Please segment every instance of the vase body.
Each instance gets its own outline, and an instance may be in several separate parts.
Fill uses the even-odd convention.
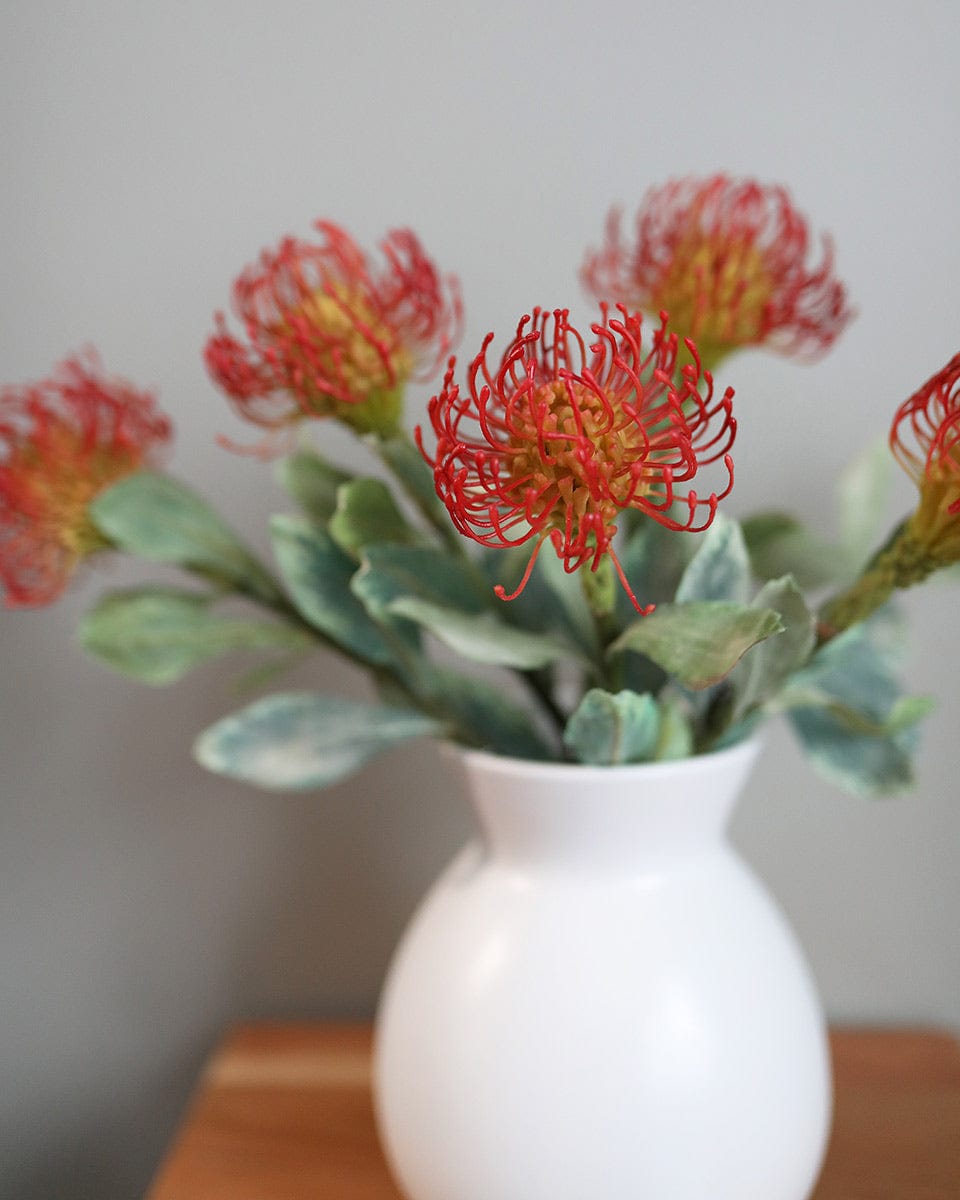
[[[429,892],[395,953],[377,1015],[374,1086],[380,1136],[397,1181],[411,1200],[806,1200],[812,1190],[826,1144],[831,1106],[829,1059],[822,1011],[803,956],[777,905],[725,840],[727,820],[758,749],[750,742],[722,752],[679,762],[612,768],[527,763],[469,751],[462,754],[480,831]]]

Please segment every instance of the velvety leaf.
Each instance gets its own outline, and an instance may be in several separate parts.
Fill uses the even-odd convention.
[[[753,707],[762,704],[781,689],[789,676],[809,659],[816,641],[815,619],[791,576],[766,583],[754,600],[753,607],[778,612],[784,631],[758,644],[744,658],[731,674],[729,680],[734,690],[734,700],[730,717],[731,722],[739,720]]]
[[[490,608],[491,594],[481,573],[467,561],[430,547],[375,544],[364,547],[361,569],[353,578],[351,587],[373,616],[382,618],[393,601],[402,596],[411,596],[466,613],[478,613]]]
[[[754,574],[765,581],[791,574],[801,588],[811,590],[833,584],[849,576],[853,565],[841,548],[815,535],[793,517],[782,513],[769,512],[754,515],[743,522],[742,529]]]
[[[446,608],[409,596],[401,596],[389,604],[388,611],[416,622],[449,648],[468,659],[494,666],[502,666],[522,670],[533,670],[571,655],[571,649],[557,639],[517,629],[504,623],[492,613],[470,614]]]
[[[100,530],[120,549],[155,562],[170,563],[199,573],[217,582],[270,601],[278,600],[280,594],[272,578],[220,517],[205,501],[171,478],[148,472],[140,472],[127,477],[98,495],[89,508],[90,515]]]
[[[450,722],[452,734],[459,740],[502,755],[537,760],[548,760],[555,757],[551,746],[535,725],[530,712],[505,695],[503,687],[483,680],[462,675],[450,669],[420,659],[415,664],[410,680],[425,706],[444,715]]]
[[[461,536],[454,527],[444,504],[437,495],[433,471],[425,461],[416,446],[405,435],[386,439],[372,438],[371,443],[378,454],[390,468],[403,487],[406,493],[428,520],[451,544],[459,545],[462,541]]]
[[[563,625],[588,657],[595,658],[599,651],[596,625],[587,602],[578,572],[570,573],[565,570],[562,561],[553,550],[552,546],[544,546],[538,558],[536,571],[546,583],[554,605],[561,616]]]
[[[651,615],[641,618],[628,628],[610,647],[611,653],[633,650],[644,653],[687,688],[700,689],[710,686],[726,676],[750,647],[781,631],[783,627],[776,612],[719,601],[701,601],[682,604],[659,606]]]
[[[114,670],[149,684],[160,685],[172,683],[200,664],[231,650],[290,652],[311,647],[312,641],[306,634],[281,623],[224,616],[210,610],[208,596],[158,587],[114,592],[106,596],[80,621],[79,638],[84,650]]]
[[[857,794],[876,796],[891,794],[909,789],[914,783],[912,760],[917,745],[917,731],[915,727],[887,736],[852,733],[847,723],[828,710],[808,708],[791,712],[789,720],[814,768],[833,783]]]
[[[675,760],[689,757],[693,754],[695,742],[693,730],[689,720],[681,706],[673,700],[666,699],[659,702],[660,714],[660,731],[654,757],[658,760]]]
[[[342,698],[306,693],[271,695],[216,723],[202,734],[195,744],[195,756],[210,771],[272,790],[305,790],[330,785],[348,776],[376,755],[411,738],[442,734],[445,726],[420,713],[351,702]]]
[[[394,655],[382,631],[370,616],[350,587],[357,563],[338,547],[327,533],[304,518],[282,515],[274,517],[271,523],[275,554],[293,603],[304,618],[339,646],[369,663],[384,665],[394,661]]]
[[[731,518],[718,513],[711,526],[704,536],[697,552],[684,571],[674,599],[677,604],[695,601],[723,601],[744,605],[749,598],[751,581],[750,563],[744,539],[739,524]]]
[[[633,521],[631,530],[619,554],[620,560],[626,577],[641,604],[673,602],[685,569],[697,546],[696,536],[667,529],[652,518],[643,517]],[[636,614],[627,594],[623,591],[618,600],[621,621],[625,623],[635,619]]]
[[[347,553],[357,557],[366,545],[374,543],[412,545],[423,540],[420,534],[409,525],[386,484],[377,479],[366,477],[355,479],[342,485],[339,490],[336,510],[329,522],[328,530],[334,541]]]
[[[842,473],[838,487],[841,539],[851,564],[862,564],[878,546],[885,530],[886,514],[893,476],[894,460],[885,437],[872,442]]]
[[[278,468],[278,478],[293,499],[314,522],[325,527],[336,510],[338,489],[352,480],[353,476],[329,463],[313,451],[302,448],[281,461]]]
[[[592,689],[586,693],[578,707],[568,720],[563,741],[579,762],[594,765],[613,765],[646,761],[654,756],[660,732],[660,714],[653,696],[624,691],[613,694],[600,689]]]

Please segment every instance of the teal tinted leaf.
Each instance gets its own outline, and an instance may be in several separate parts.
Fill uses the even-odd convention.
[[[838,488],[841,538],[843,546],[852,565],[861,565],[877,546],[883,535],[893,476],[894,461],[885,437],[870,444],[846,469],[841,476]]]
[[[370,443],[384,462],[388,465],[408,496],[427,518],[431,526],[441,532],[450,543],[458,547],[462,544],[462,538],[453,525],[445,506],[437,495],[433,471],[424,459],[417,447],[408,437],[400,436],[386,439],[372,438]]]
[[[193,748],[198,761],[210,771],[272,790],[304,790],[326,786],[347,777],[377,754],[413,738],[444,733],[444,725],[420,713],[347,701],[341,698],[307,693],[271,695],[216,723],[202,734]]]
[[[749,598],[751,582],[750,563],[744,539],[739,524],[731,518],[718,513],[711,526],[704,536],[697,552],[686,568],[680,581],[675,598],[677,604],[695,601],[725,601],[744,605]]]
[[[376,543],[415,544],[423,539],[407,522],[386,484],[377,479],[365,477],[343,484],[339,490],[336,510],[329,522],[329,533],[342,550],[357,558],[366,545]]]
[[[554,552],[552,546],[544,546],[538,558],[536,571],[547,585],[552,602],[549,608],[555,608],[560,615],[563,625],[588,657],[596,657],[599,649],[595,622],[591,613],[578,572],[569,573],[564,568],[562,559]]]
[[[697,539],[689,534],[667,529],[648,516],[633,520],[631,530],[619,554],[621,565],[633,591],[642,605],[664,603],[673,601],[687,564],[696,547]],[[636,613],[625,590],[618,599],[620,618],[623,623],[634,620]]]
[[[389,604],[388,611],[395,615],[405,617],[420,625],[450,649],[468,659],[494,666],[502,666],[520,670],[534,670],[571,655],[571,649],[556,638],[517,629],[500,620],[492,613],[471,614],[450,609],[408,596],[401,596]]]
[[[564,743],[579,762],[594,765],[613,765],[646,761],[654,756],[660,733],[660,714],[655,700],[649,695],[641,695],[628,691],[612,694],[601,689],[590,689],[569,719],[564,736]]]
[[[80,642],[86,652],[114,670],[148,684],[161,685],[173,682],[204,662],[233,650],[294,652],[311,648],[309,635],[282,623],[224,616],[210,610],[209,597],[173,589],[147,588],[108,593],[82,620],[79,627]]]
[[[913,727],[888,736],[852,733],[847,722],[826,709],[809,708],[792,711],[789,718],[805,752],[818,772],[835,784],[855,793],[870,796],[882,796],[906,790],[914,785],[912,760],[917,746],[917,729]]]
[[[300,449],[281,461],[277,469],[277,476],[282,485],[310,519],[320,525],[325,526],[336,510],[338,489],[344,484],[349,483],[353,476],[329,463],[310,449]]]
[[[645,654],[687,688],[702,689],[724,678],[748,649],[783,629],[777,612],[718,601],[700,601],[681,604],[659,606],[651,615],[641,618],[628,628],[610,647],[610,653],[632,650]]]
[[[690,721],[680,704],[672,700],[666,699],[659,702],[660,712],[660,731],[654,757],[658,760],[675,760],[689,757],[694,753],[695,743],[694,734]]]
[[[768,512],[754,515],[743,522],[742,529],[754,574],[760,579],[769,580],[791,574],[803,589],[814,589],[836,583],[850,574],[853,565],[843,549],[813,534],[795,518],[784,513]]]
[[[356,569],[356,563],[337,546],[327,533],[304,518],[282,515],[273,518],[271,525],[275,554],[293,603],[303,618],[343,649],[369,663],[383,665],[392,663],[394,655],[384,635],[351,589],[351,581]]]
[[[201,574],[217,583],[274,602],[281,596],[270,575],[213,509],[197,495],[169,477],[141,471],[127,477],[98,495],[89,507],[90,515],[100,530],[120,549],[155,562],[174,564]]]
[[[535,725],[530,713],[505,695],[503,687],[462,675],[454,671],[420,659],[411,674],[411,682],[425,708],[444,715],[451,725],[451,735],[459,741],[502,755],[535,760],[547,760],[555,757],[551,746]]]
[[[374,544],[366,546],[363,552],[361,568],[352,580],[352,589],[373,616],[382,619],[390,604],[399,597],[411,596],[466,613],[477,613],[489,608],[490,594],[483,576],[467,561],[429,547]]]
[[[754,600],[753,607],[776,611],[779,615],[784,630],[777,636],[767,639],[753,648],[729,676],[735,697],[730,718],[734,722],[740,719],[752,708],[765,702],[782,688],[790,675],[807,662],[814,648],[816,637],[815,626],[816,620],[791,576],[766,583]]]

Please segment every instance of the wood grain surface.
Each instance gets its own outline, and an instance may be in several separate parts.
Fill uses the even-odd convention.
[[[369,1087],[370,1027],[315,1024],[255,1024],[231,1030],[204,1070],[180,1132],[146,1200],[402,1200],[389,1177],[375,1134]],[[834,1128],[826,1164],[813,1200],[960,1200],[960,1046],[945,1033],[905,1030],[881,1031],[841,1030],[831,1034],[837,1095]]]

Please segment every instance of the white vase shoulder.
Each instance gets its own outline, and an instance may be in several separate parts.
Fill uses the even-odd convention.
[[[822,1012],[802,953],[774,901],[725,840],[726,824],[759,749],[753,741],[722,752],[670,763],[608,768],[529,763],[468,751],[462,756],[478,820],[478,836],[442,875],[417,912],[394,958],[378,1013],[375,1079],[378,1116],[388,1158],[410,1200],[732,1200],[805,1200],[813,1186],[826,1142],[830,1110],[829,1065]]]

